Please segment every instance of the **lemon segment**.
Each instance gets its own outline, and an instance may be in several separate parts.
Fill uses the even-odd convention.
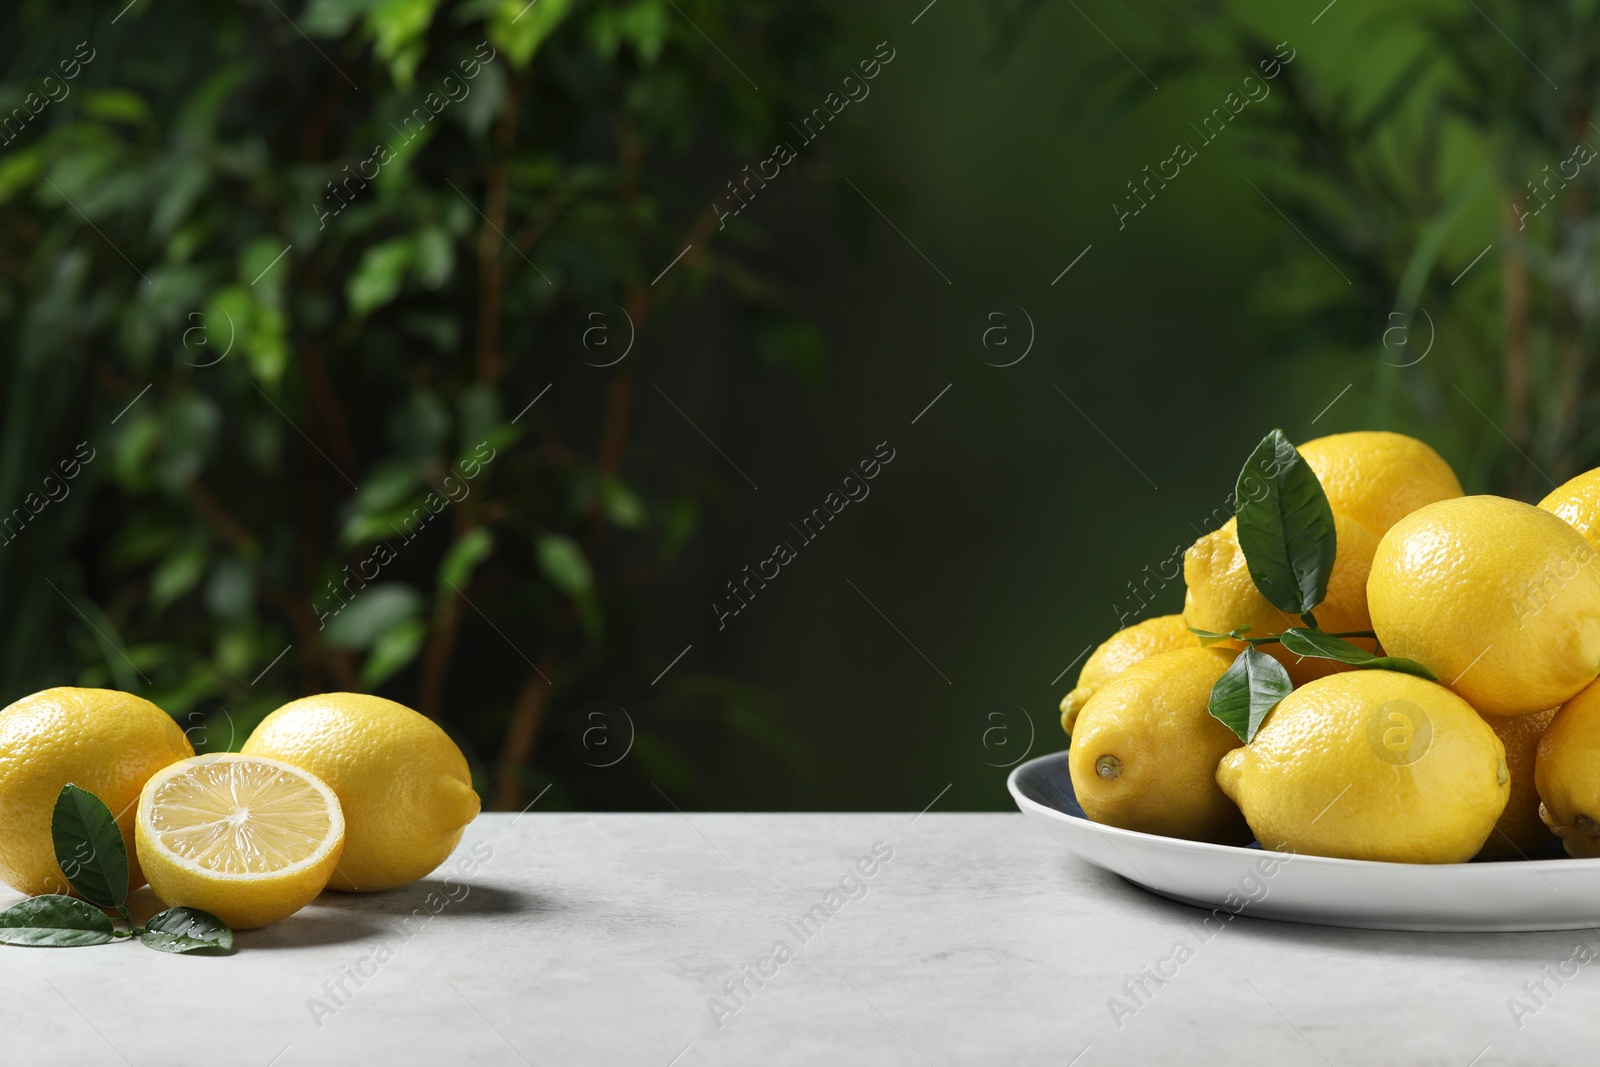
[[[191,906],[213,913],[235,929],[257,928],[279,921],[305,906],[326,887],[342,852],[345,828],[342,811],[332,789],[310,774],[278,760],[233,754],[220,754],[187,759],[156,774],[146,784],[139,801],[136,829],[137,852],[153,890],[169,906]]]

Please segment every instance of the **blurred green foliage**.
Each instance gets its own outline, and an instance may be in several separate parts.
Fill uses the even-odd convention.
[[[819,337],[739,255],[760,237],[747,222],[718,236],[699,161],[768,151],[790,116],[782,86],[855,58],[848,15],[809,0],[725,5],[706,0],[313,0],[303,5],[175,0],[119,5],[27,0],[9,9],[0,54],[0,324],[5,395],[0,444],[0,703],[49,684],[116,686],[150,697],[185,724],[200,748],[237,747],[261,716],[291,696],[330,689],[378,690],[436,717],[463,742],[490,803],[518,807],[551,779],[574,805],[610,807],[654,781],[693,790],[690,766],[648,723],[640,724],[624,786],[587,777],[552,710],[639,692],[666,664],[636,639],[646,590],[692,536],[723,472],[676,471],[647,488],[626,474],[636,369],[648,348],[690,343],[671,328],[675,308],[715,298],[737,307],[763,363],[816,375]],[[662,704],[794,758],[769,697],[733,682],[680,670]],[[634,357],[601,370],[625,344]],[[686,244],[691,253],[653,282]]]
[[[1277,326],[1276,351],[1285,357],[1336,354],[1355,369],[1365,425],[1416,431],[1456,458],[1468,491],[1492,491],[1535,502],[1561,481],[1600,463],[1600,388],[1593,357],[1600,339],[1600,107],[1600,4],[1532,5],[1486,0],[1480,4],[1427,3],[1345,11],[1289,32],[1285,42],[1309,58],[1284,68],[1272,83],[1269,103],[1242,111],[1243,145],[1261,170],[1259,193],[1292,224],[1259,274],[1255,308]],[[1178,5],[1165,1],[1143,57],[1154,78],[1207,78],[1220,96],[1274,52],[1257,4]],[[1112,61],[1088,77],[1115,115],[1152,92],[1143,77]],[[1341,35],[1357,63],[1321,63],[1331,35]]]

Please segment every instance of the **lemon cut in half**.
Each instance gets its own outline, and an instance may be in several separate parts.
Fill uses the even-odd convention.
[[[341,855],[346,827],[337,797],[321,780],[280,760],[234,754],[212,754],[180,761],[151,776],[140,795],[135,832],[139,861],[156,895],[169,906],[188,906],[210,911],[236,930],[262,927],[291,915],[314,899],[327,886]]]

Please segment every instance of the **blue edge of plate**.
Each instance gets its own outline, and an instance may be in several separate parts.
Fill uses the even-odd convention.
[[[1020,792],[1035,802],[1076,818],[1088,820],[1076,797],[1068,768],[1066,751],[1030,760],[1017,768],[1015,780]],[[1567,857],[1559,842],[1553,839],[1544,849],[1527,857],[1529,859],[1563,859]],[[1506,861],[1471,861],[1476,862],[1521,862],[1520,856]],[[1252,842],[1247,848],[1260,849],[1259,844]]]

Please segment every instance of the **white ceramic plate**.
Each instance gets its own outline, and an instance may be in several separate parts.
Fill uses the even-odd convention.
[[[1063,842],[1076,856],[1163,896],[1201,908],[1234,914],[1319,925],[1422,931],[1515,931],[1587,928],[1600,923],[1600,860],[1559,858],[1439,865],[1403,864],[1272,853],[1259,849],[1207,844],[1125,830],[1089,822],[1075,798],[1065,751],[1027,761],[1012,770],[1007,787],[1027,820]]]

